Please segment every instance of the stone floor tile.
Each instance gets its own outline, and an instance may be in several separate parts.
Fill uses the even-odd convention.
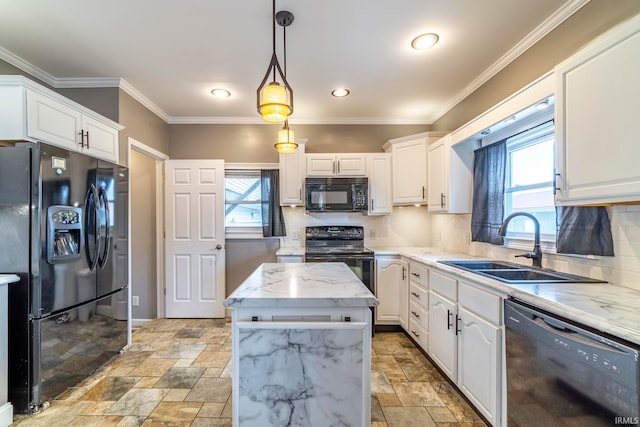
[[[116,401],[94,401],[87,409],[82,412],[82,415],[104,415],[108,410]]]
[[[131,376],[136,376],[141,377],[150,376],[154,376],[158,377],[163,375],[167,371],[175,364],[175,360],[169,359],[147,359],[143,361],[128,374]]]
[[[183,343],[175,347],[167,353],[165,357],[168,359],[176,359],[193,358],[197,358],[207,345],[199,344],[187,344]]]
[[[436,423],[453,422],[457,422],[456,418],[447,407],[442,407],[438,406],[428,407],[426,408],[432,418]]]
[[[373,371],[396,371],[401,369],[395,358],[391,355],[378,355],[371,358],[371,366]]]
[[[190,391],[190,388],[181,389],[175,388],[177,389],[171,389],[168,394],[164,397],[163,401],[183,401]]]
[[[139,379],[134,386],[134,388],[151,388],[155,387],[155,385],[160,378],[161,377],[140,377]]]
[[[218,418],[220,419],[212,418],[197,418],[192,422],[191,427],[232,427],[232,423],[230,418]]]
[[[119,422],[122,421],[123,416],[109,416],[87,415],[81,415],[72,419],[65,427],[85,427],[89,426],[96,427],[114,427],[118,426]]]
[[[174,366],[167,371],[153,386],[157,388],[172,388],[189,389],[193,387],[204,372],[205,368],[194,368],[176,367]]]
[[[207,368],[212,367],[219,367],[224,368],[231,358],[231,353],[216,351],[215,352],[209,351],[203,351],[194,361],[191,366],[194,367],[203,367]]]
[[[107,411],[107,415],[125,415],[142,416],[147,417],[170,391],[167,389],[159,389],[135,388],[130,390]]]
[[[78,400],[103,401],[117,401],[136,384],[137,379],[133,377],[107,377],[98,382],[98,383],[83,394]]]
[[[395,393],[377,393],[376,395],[379,402],[382,407],[396,406],[397,407],[402,406],[402,405],[398,397]]]
[[[385,372],[371,371],[371,393],[395,393],[395,390],[387,377]]]
[[[374,422],[380,422],[385,421],[385,418],[383,413],[382,408],[376,396],[377,395],[372,395],[371,398],[371,421]]]
[[[165,422],[184,423],[192,421],[195,419],[202,406],[202,402],[171,402],[163,401],[158,404],[148,417],[152,420],[157,420]]]
[[[428,382],[406,382],[393,384],[396,393],[403,406],[444,406],[444,403]]]
[[[231,380],[217,378],[201,377],[190,392],[185,399],[185,401],[212,402],[226,402],[231,394]]]
[[[201,409],[197,415],[198,418],[202,417],[203,418],[219,418],[223,411],[226,403],[204,403]]]
[[[387,407],[382,409],[389,427],[437,427],[437,426],[424,407]]]

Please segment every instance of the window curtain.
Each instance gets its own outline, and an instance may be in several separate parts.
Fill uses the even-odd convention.
[[[594,206],[569,206],[569,207],[556,207],[557,229],[557,253],[589,255],[614,256],[613,241],[609,216],[606,207]]]
[[[504,215],[504,202],[507,152],[506,147],[506,139],[500,141],[474,151],[473,190],[473,200],[471,222],[472,241],[483,242],[499,245],[503,245],[503,238],[498,232],[502,224]]]
[[[262,219],[263,237],[278,237],[286,235],[286,231],[284,219],[279,200],[279,171],[275,169],[269,169],[265,170],[261,170],[261,201]]]

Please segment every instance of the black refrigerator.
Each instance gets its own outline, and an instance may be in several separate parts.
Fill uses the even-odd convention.
[[[9,348],[9,399],[18,413],[34,413],[39,411],[44,403],[79,382],[120,352],[127,345],[129,311],[128,300],[128,170],[124,167],[83,154],[40,143],[19,143],[12,147],[0,147],[0,273],[18,274],[20,281],[10,285],[8,290]]]

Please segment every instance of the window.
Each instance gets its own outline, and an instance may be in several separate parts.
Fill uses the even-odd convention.
[[[553,189],[554,165],[554,127],[553,122],[549,121],[507,139],[507,165],[505,189],[505,217],[515,212],[527,212],[533,214],[540,223],[541,239],[555,243],[556,227],[556,218]],[[516,217],[509,224],[507,238],[533,240],[534,222],[525,217]]]
[[[252,232],[262,230],[261,187],[261,177],[260,170],[227,170],[225,173],[225,226],[228,231],[237,231]]]

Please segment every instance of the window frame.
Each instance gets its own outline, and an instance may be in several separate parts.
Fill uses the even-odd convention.
[[[505,188],[505,217],[513,213],[512,206],[512,194],[524,191],[549,188],[553,193],[553,169],[551,172],[551,179],[533,184],[523,185],[512,185],[512,153],[522,149],[528,148],[551,140],[553,141],[553,151],[555,151],[555,126],[552,120],[547,120],[533,126],[517,133],[507,139],[507,166]],[[534,233],[527,233],[508,231],[505,237],[505,241],[509,247],[510,242],[534,242]],[[540,240],[555,249],[556,239],[556,234],[542,233],[541,231]]]
[[[236,227],[226,227],[226,205],[230,203],[235,204],[261,204],[261,201],[255,202],[227,201],[226,196],[226,184],[227,172],[230,171],[233,173],[240,173],[244,171],[257,173],[259,178],[260,170],[265,169],[279,169],[279,164],[275,163],[225,163],[225,198],[224,202],[225,206],[225,235],[227,239],[264,238],[262,226]]]

